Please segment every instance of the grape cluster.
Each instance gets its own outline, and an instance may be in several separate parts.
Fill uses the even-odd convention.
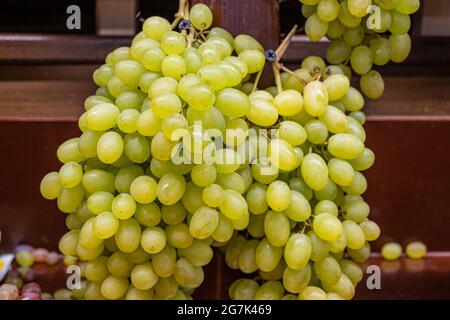
[[[350,65],[354,72],[361,76],[360,85],[362,92],[370,99],[379,99],[384,92],[384,82],[379,72],[373,69],[373,65],[383,66],[390,62],[400,63],[407,59],[411,50],[411,39],[408,33],[411,26],[410,15],[416,12],[420,6],[420,0],[299,0],[302,4],[302,14],[306,17],[305,32],[311,41],[317,41],[326,36],[331,42],[327,49],[326,57],[329,63],[336,65],[345,64]]]
[[[57,199],[58,209],[67,214],[66,225],[70,231],[61,238],[59,248],[64,255],[76,257],[81,261],[82,273],[87,280],[85,299],[188,299],[204,280],[203,267],[213,259],[213,246],[223,250],[227,266],[257,277],[235,281],[228,290],[232,299],[352,299],[356,285],[362,278],[362,271],[358,264],[370,256],[369,242],[379,238],[380,228],[368,218],[370,210],[362,195],[368,187],[362,172],[370,168],[375,160],[374,153],[364,145],[364,97],[350,82],[349,68],[344,65],[327,65],[323,59],[314,56],[305,58],[299,70],[275,74],[276,86],[258,91],[258,80],[266,62],[264,47],[248,35],[233,36],[223,28],[211,28],[212,14],[207,6],[198,3],[189,10],[183,5],[173,24],[160,17],[149,17],[130,46],[116,49],[106,57],[106,63],[94,72],[93,79],[100,88],[84,101],[86,111],[79,119],[80,137],[69,139],[58,148],[57,157],[63,164],[59,171],[46,174],[41,183],[41,194],[48,199]],[[172,30],[181,19],[180,32]]]

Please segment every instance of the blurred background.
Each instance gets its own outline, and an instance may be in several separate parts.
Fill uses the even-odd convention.
[[[153,0],[62,0],[58,1],[2,0],[0,4],[0,141],[2,177],[0,185],[0,229],[2,233],[1,250],[9,250],[21,242],[56,250],[59,237],[63,234],[65,215],[57,210],[55,201],[45,201],[39,194],[39,182],[45,173],[58,168],[56,149],[66,139],[79,135],[77,120],[83,109],[83,100],[96,91],[91,78],[92,72],[103,63],[107,53],[117,47],[129,45],[132,36],[139,31],[142,18],[159,15],[171,20],[178,7],[178,0],[157,1]],[[385,80],[386,90],[382,99],[367,102],[367,144],[376,154],[377,160],[374,167],[367,172],[369,187],[365,198],[371,206],[371,218],[382,226],[382,235],[373,248],[377,252],[386,241],[395,241],[404,245],[413,240],[420,240],[427,244],[430,254],[422,261],[403,260],[383,266],[382,290],[359,289],[357,298],[450,298],[450,93],[450,0],[422,0],[422,7],[414,17],[412,29],[413,47],[410,58],[400,65],[390,64],[380,69]],[[302,33],[303,21],[299,0],[195,0],[190,3],[203,2],[212,5],[216,25],[220,25],[235,33],[249,33],[262,42],[266,48],[275,48],[284,34],[296,23],[300,28],[284,58],[284,63],[295,69],[307,55],[324,55],[327,44],[325,40],[318,43],[310,43]],[[210,266],[209,276],[215,284],[213,291],[199,293],[199,297],[224,298],[229,276],[218,255],[214,266]],[[72,15],[66,9],[74,3],[80,8],[81,29],[67,29],[67,19]],[[375,252],[369,264],[384,264]],[[266,75],[264,84],[270,85],[271,77]]]

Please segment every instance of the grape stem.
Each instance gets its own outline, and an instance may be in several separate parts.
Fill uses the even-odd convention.
[[[254,83],[252,90],[252,93],[256,91],[257,89],[258,84],[260,80],[262,73],[264,69],[263,67],[256,75]]]
[[[278,93],[282,92],[283,90],[280,73],[280,70],[284,70],[282,65],[280,62],[290,43],[297,30],[297,25],[294,25],[290,32],[288,34],[277,49],[276,49],[275,53],[276,57],[276,60],[272,62],[272,68],[275,79],[275,82],[277,87]]]
[[[187,8],[188,4],[187,0],[180,0],[179,2],[179,6],[178,11],[175,15],[175,19],[172,23],[171,25],[172,29],[176,28],[181,20],[185,18],[186,6]]]

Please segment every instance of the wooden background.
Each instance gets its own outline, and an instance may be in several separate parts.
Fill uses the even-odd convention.
[[[0,228],[3,240],[1,246],[8,250],[17,244],[26,243],[56,249],[58,239],[64,231],[64,214],[57,211],[55,202],[45,201],[39,195],[39,181],[46,172],[57,169],[56,148],[62,141],[79,134],[76,122],[83,109],[84,98],[96,91],[90,75],[112,49],[129,44],[131,36],[139,26],[134,15],[140,10],[142,18],[157,14],[170,18],[177,8],[177,1],[100,0],[79,2],[82,13],[82,31],[68,31],[65,27],[65,9],[70,1],[62,1],[55,9],[53,1],[41,1],[41,8],[50,10],[42,17],[31,10],[33,1],[17,1],[3,0],[0,4],[0,138],[2,178],[0,185]],[[450,298],[450,193],[450,49],[448,0],[425,0],[413,23],[413,50],[409,60],[400,65],[390,64],[382,69],[386,84],[385,94],[380,100],[369,102],[365,110],[369,116],[367,124],[367,145],[375,151],[377,158],[375,166],[367,172],[369,187],[366,197],[372,209],[371,216],[382,226],[383,234],[374,246],[376,252],[382,243],[392,240],[405,244],[412,240],[423,240],[429,247],[430,253],[426,259],[418,262],[405,259],[393,263],[382,262],[375,251],[369,263],[383,266],[382,290],[369,292],[362,283],[356,297],[363,299],[428,298]],[[275,48],[279,41],[279,35],[287,32],[294,23],[303,24],[298,0],[287,1],[278,6],[275,0],[207,0],[214,10],[215,23],[221,24],[236,34],[246,32],[256,37],[268,48]],[[196,295],[200,298],[225,298],[227,285],[237,275],[227,270],[219,254],[208,268],[206,283]],[[323,55],[327,43],[309,43],[299,31],[283,61],[293,67],[300,65],[301,58],[313,54]],[[48,270],[44,269],[41,277],[48,277]]]

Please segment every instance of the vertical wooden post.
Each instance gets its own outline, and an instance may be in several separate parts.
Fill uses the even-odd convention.
[[[280,30],[278,2],[274,0],[191,0],[189,4],[203,3],[207,4],[213,11],[214,17],[214,26],[220,26],[230,31],[234,36],[242,33],[248,34],[259,40],[266,49],[276,49],[280,41]],[[273,75],[269,64],[268,63],[260,82],[260,88],[264,88],[273,84]]]
[[[136,23],[135,18],[137,5],[135,0],[96,0],[96,34],[102,36],[133,36],[136,32]]]

